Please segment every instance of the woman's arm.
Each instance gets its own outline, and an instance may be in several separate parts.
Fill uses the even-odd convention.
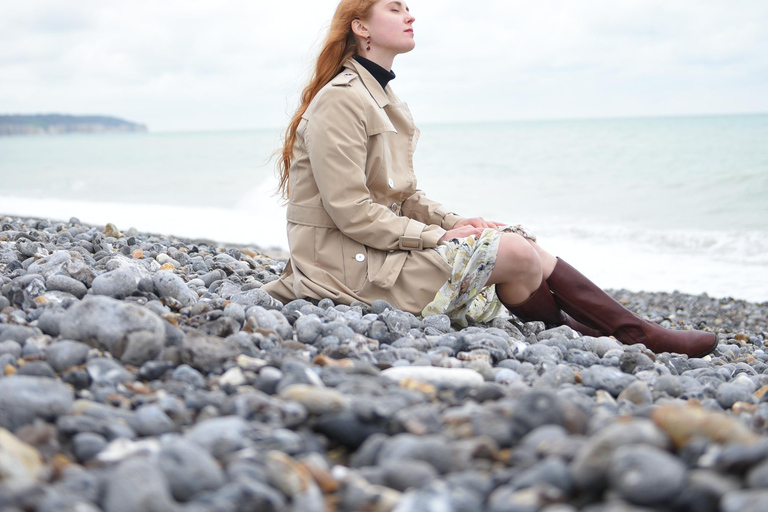
[[[456,223],[463,218],[459,215],[449,211],[441,204],[426,197],[423,191],[417,189],[416,192],[407,198],[402,205],[402,211],[403,215],[417,220],[426,224],[437,225],[447,230],[453,228]]]
[[[425,248],[435,247],[446,230],[437,225],[428,225],[415,219],[397,215],[384,205],[374,203],[366,184],[365,166],[367,158],[367,141],[365,108],[361,100],[349,85],[335,85],[322,91],[316,98],[306,129],[306,144],[312,169],[325,209],[338,228],[347,236],[367,246],[382,250],[418,250]]]

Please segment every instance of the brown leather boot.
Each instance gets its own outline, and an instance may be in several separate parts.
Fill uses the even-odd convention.
[[[714,333],[692,330],[670,330],[640,318],[629,311],[566,262],[558,258],[554,271],[547,280],[556,302],[564,311],[579,321],[594,327],[626,344],[642,343],[653,352],[671,352],[686,354],[690,357],[702,357],[712,352],[717,346],[717,338]]]
[[[588,327],[576,321],[563,312],[555,301],[547,282],[543,280],[540,286],[527,300],[520,304],[512,306],[506,306],[509,311],[521,320],[525,322],[530,321],[542,321],[546,324],[551,325],[567,325],[572,329],[581,333],[587,336],[600,337],[604,334],[594,329]]]

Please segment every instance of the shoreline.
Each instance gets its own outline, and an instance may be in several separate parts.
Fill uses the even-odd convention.
[[[151,500],[159,509],[183,512],[259,510],[316,512],[375,509],[384,512],[550,510],[691,510],[758,511],[768,495],[768,304],[671,292],[609,291],[624,306],[667,327],[707,329],[717,333],[719,345],[713,354],[699,359],[624,345],[609,337],[589,338],[566,328],[502,318],[456,331],[445,316],[422,318],[395,309],[386,303],[337,305],[330,301],[278,303],[259,288],[279,274],[285,263],[256,247],[144,233],[123,227],[0,215],[0,416],[1,468],[0,508],[43,511],[73,507],[110,512],[136,511]]]

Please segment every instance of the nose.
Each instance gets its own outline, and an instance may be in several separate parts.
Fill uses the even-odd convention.
[[[411,15],[410,15],[405,19],[406,24],[413,24],[415,21],[415,17]]]

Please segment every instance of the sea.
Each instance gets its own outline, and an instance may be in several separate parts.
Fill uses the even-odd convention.
[[[421,189],[457,213],[512,224],[522,224],[535,233],[541,246],[568,261],[603,288],[691,293],[761,302],[768,301],[768,114],[675,117],[530,121],[421,125],[421,138],[413,161]],[[257,246],[275,253],[287,252],[284,208],[276,194],[274,151],[280,146],[281,129],[234,131],[2,137],[0,141],[0,214],[64,220],[74,217],[91,224],[114,223],[119,228]]]

